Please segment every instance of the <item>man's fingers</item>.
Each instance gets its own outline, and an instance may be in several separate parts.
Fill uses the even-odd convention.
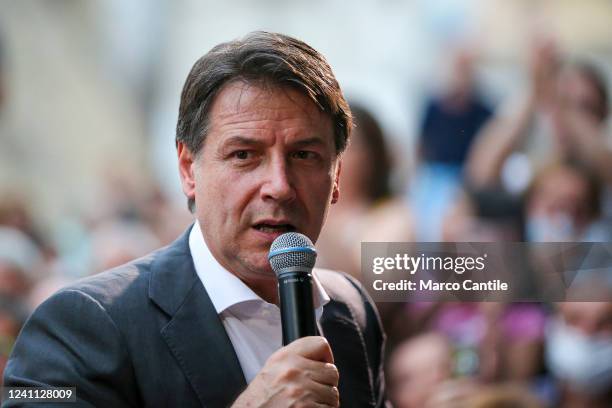
[[[307,371],[306,372],[309,378],[314,381],[318,383],[330,386],[338,386],[339,377],[339,373],[337,367],[333,364],[314,361],[308,360],[304,360],[304,365]]]
[[[330,346],[325,338],[318,336],[311,336],[297,340],[275,352],[268,360],[256,378],[247,389],[256,389],[255,384],[267,390],[270,396],[270,389],[277,389],[279,397],[291,401],[300,401],[304,406],[315,407],[339,407],[339,394],[338,389],[339,373],[333,362],[334,361]]]
[[[339,396],[338,387],[326,385],[313,382],[310,384],[315,394],[315,402],[328,405],[328,406],[337,407],[339,406]]]
[[[285,347],[287,352],[291,352],[311,360],[334,364],[333,355],[329,344],[325,338],[320,336],[308,336],[294,341]]]

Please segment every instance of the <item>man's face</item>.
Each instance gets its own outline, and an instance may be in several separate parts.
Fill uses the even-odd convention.
[[[282,233],[296,231],[305,234],[314,242],[320,233],[329,205],[337,200],[339,167],[335,148],[333,127],[330,118],[319,110],[313,102],[299,92],[289,88],[267,87],[237,81],[225,85],[216,97],[209,114],[210,124],[203,148],[195,158],[183,145],[179,143],[179,161],[183,190],[188,197],[195,197],[197,218],[201,225],[206,243],[217,260],[228,270],[245,281],[268,280],[274,278],[267,257],[271,242]]]

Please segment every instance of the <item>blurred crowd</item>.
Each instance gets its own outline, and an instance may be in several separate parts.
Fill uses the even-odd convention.
[[[612,237],[612,167],[612,147],[608,124],[608,89],[604,73],[592,63],[564,58],[551,41],[534,41],[529,67],[530,85],[508,100],[491,107],[481,95],[474,69],[474,56],[462,49],[453,55],[451,73],[445,90],[426,101],[417,147],[418,165],[409,185],[404,191],[390,189],[391,150],[371,114],[359,106],[354,109],[357,127],[343,163],[342,194],[351,198],[333,207],[320,242],[321,264],[362,277],[360,266],[360,243],[378,241],[511,242],[610,242]],[[378,303],[388,336],[386,369],[390,400],[396,408],[441,407],[612,407],[612,302],[508,303],[415,302],[407,298],[407,303]],[[612,300],[612,269],[602,279],[579,282],[571,289],[592,295],[587,299]]]
[[[612,138],[608,129],[609,104],[607,78],[595,63],[571,60],[549,40],[538,40],[533,43],[529,65],[524,67],[531,80],[510,99],[494,105],[484,97],[476,73],[477,56],[469,49],[457,49],[449,58],[450,73],[442,89],[423,102],[422,120],[416,146],[417,166],[409,177],[397,177],[397,156],[378,119],[364,104],[352,103],[356,127],[343,158],[340,202],[333,206],[318,244],[318,266],[342,270],[361,280],[361,242],[385,241],[512,242],[609,242],[612,236]],[[437,407],[612,407],[612,302],[567,302],[556,304],[514,303],[408,303],[378,304],[388,337],[386,373],[390,400],[396,408]],[[153,182],[145,186],[126,185],[117,175],[109,175],[101,184],[105,198],[97,207],[56,221],[53,225],[39,225],[28,197],[17,189],[0,192],[0,369],[6,360],[19,331],[29,313],[49,295],[71,281],[122,264],[170,242],[192,222],[187,208],[177,207]],[[610,299],[612,281],[596,285]]]

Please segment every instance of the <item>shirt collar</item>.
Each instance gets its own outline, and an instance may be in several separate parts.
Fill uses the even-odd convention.
[[[259,296],[250,288],[236,276],[227,270],[216,260],[205,242],[199,222],[196,220],[189,236],[189,246],[196,272],[198,276],[205,288],[218,314],[235,305],[251,301],[263,302],[268,303]],[[322,312],[322,307],[331,300],[314,273],[313,274],[313,301],[318,319]]]

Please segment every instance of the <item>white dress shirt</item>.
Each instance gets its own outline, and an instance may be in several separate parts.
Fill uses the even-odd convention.
[[[277,350],[282,347],[282,334],[280,310],[275,304],[268,303],[260,297],[238,278],[221,266],[209,250],[203,237],[199,222],[196,221],[190,233],[189,240],[189,246],[196,272],[207,292],[218,314],[232,343],[243,371],[246,380],[249,384],[263,366],[266,360]],[[323,307],[330,299],[313,272],[313,299],[317,321],[319,321],[323,311]]]

